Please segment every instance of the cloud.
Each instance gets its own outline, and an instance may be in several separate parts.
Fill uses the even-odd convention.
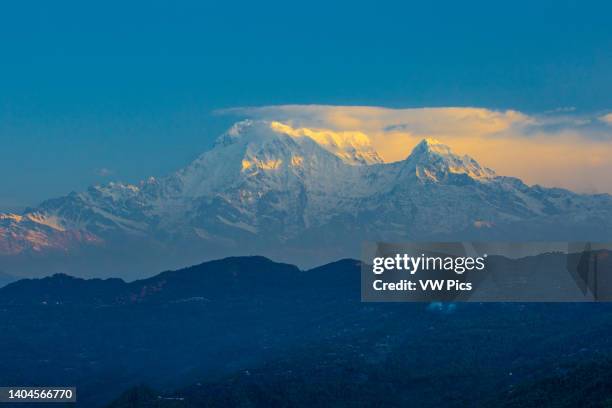
[[[433,137],[449,145],[455,152],[472,156],[482,164],[495,170],[499,174],[519,177],[528,183],[562,187],[582,192],[612,192],[612,144],[612,133],[606,124],[612,124],[612,113],[602,116],[576,114],[573,109],[560,109],[536,115],[523,113],[515,110],[496,110],[472,107],[450,107],[399,109],[364,106],[283,105],[227,109],[219,113],[259,119],[279,121],[295,127],[311,129],[315,131],[358,132],[365,134],[370,138],[375,149],[386,162],[401,160],[408,156],[414,146],[425,137]]]
[[[470,133],[492,133],[504,130],[518,122],[529,122],[530,118],[522,113],[511,110],[503,112],[477,108],[452,107],[444,108],[394,109],[387,108],[362,106],[292,105],[250,108],[236,108],[225,110],[220,112],[249,116],[256,118],[288,122],[295,126],[304,127],[317,127],[328,128],[338,131],[345,131],[349,130],[376,133],[386,130],[405,130],[415,133],[448,134],[456,135]]]
[[[612,113],[609,113],[599,117],[599,120],[603,122],[608,125],[612,126]]]
[[[104,167],[102,168],[95,169],[95,174],[100,177],[108,177],[110,176],[115,172],[112,170]]]

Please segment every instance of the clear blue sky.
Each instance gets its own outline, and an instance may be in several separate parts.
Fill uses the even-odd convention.
[[[148,175],[161,175],[181,166],[210,146],[212,140],[232,119],[209,114],[216,109],[236,106],[299,103],[378,105],[396,107],[444,106],[471,106],[539,112],[569,106],[583,112],[612,109],[612,3],[579,1],[401,1],[341,2],[331,1],[290,1],[76,2],[4,2],[0,13],[0,210],[19,207],[110,179],[135,181]],[[113,172],[105,178],[95,173],[104,167]]]

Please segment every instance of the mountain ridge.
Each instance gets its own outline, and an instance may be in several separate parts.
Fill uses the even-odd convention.
[[[341,273],[334,276],[326,276],[328,271],[341,271],[347,268],[358,275],[360,261],[352,259],[344,259],[309,269],[300,269],[294,265],[275,261],[262,256],[234,256],[204,262],[175,270],[169,270],[158,273],[149,277],[128,282],[119,277],[103,278],[82,278],[62,273],[55,274],[41,278],[30,278],[14,281],[0,288],[0,305],[39,304],[52,305],[69,304],[89,304],[107,306],[147,302],[201,301],[206,302],[247,293],[256,292],[263,296],[282,295],[283,292],[292,293],[296,290],[304,290],[307,285],[317,285],[320,280],[312,279],[313,275],[339,280],[347,279]],[[358,280],[350,281],[345,281],[358,284]]]
[[[125,270],[146,270],[135,261],[128,266],[130,258],[165,257],[164,267],[174,267],[207,257],[260,254],[310,266],[345,257],[357,257],[362,240],[451,240],[480,239],[513,240],[609,240],[612,215],[612,195],[583,195],[562,189],[528,186],[519,179],[497,175],[469,156],[456,156],[449,147],[433,139],[422,140],[405,160],[383,164],[364,134],[353,132],[333,134],[320,130],[297,128],[278,122],[248,120],[239,122],[218,138],[213,148],[202,154],[187,166],[165,177],[146,179],[137,184],[111,182],[47,201],[21,214],[0,214],[0,258],[15,269],[31,263],[27,258],[40,258],[50,253],[67,258],[83,253],[118,251],[116,266]]]

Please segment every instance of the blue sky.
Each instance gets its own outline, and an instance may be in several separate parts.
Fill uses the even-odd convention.
[[[134,181],[149,175],[162,175],[179,167],[210,146],[212,139],[235,118],[210,114],[215,110],[230,107],[304,103],[403,107],[473,106],[497,110],[513,109],[533,115],[569,106],[579,113],[604,113],[612,110],[612,29],[610,24],[611,2],[541,1],[486,2],[482,1],[378,2],[279,2],[228,1],[220,2],[38,2],[23,1],[4,4],[0,13],[0,175],[0,210],[36,204],[40,200],[111,179]]]

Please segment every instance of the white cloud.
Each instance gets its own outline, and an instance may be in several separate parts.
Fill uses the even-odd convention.
[[[95,174],[100,177],[107,177],[111,176],[114,172],[110,169],[103,167],[104,168],[99,168],[95,170]]]
[[[394,109],[378,107],[358,106],[296,105],[283,105],[251,108],[239,108],[229,109],[221,112],[248,116],[263,119],[285,121],[300,127],[320,127],[333,129],[339,131],[353,130],[373,133],[388,130],[406,130],[414,133],[447,134],[460,134],[468,132],[491,133],[502,131],[517,123],[529,123],[531,119],[526,115],[513,110],[503,111],[495,111],[481,108],[461,107],[404,109]]]
[[[607,124],[612,126],[612,113],[609,113],[599,117],[600,121],[601,121]]]

